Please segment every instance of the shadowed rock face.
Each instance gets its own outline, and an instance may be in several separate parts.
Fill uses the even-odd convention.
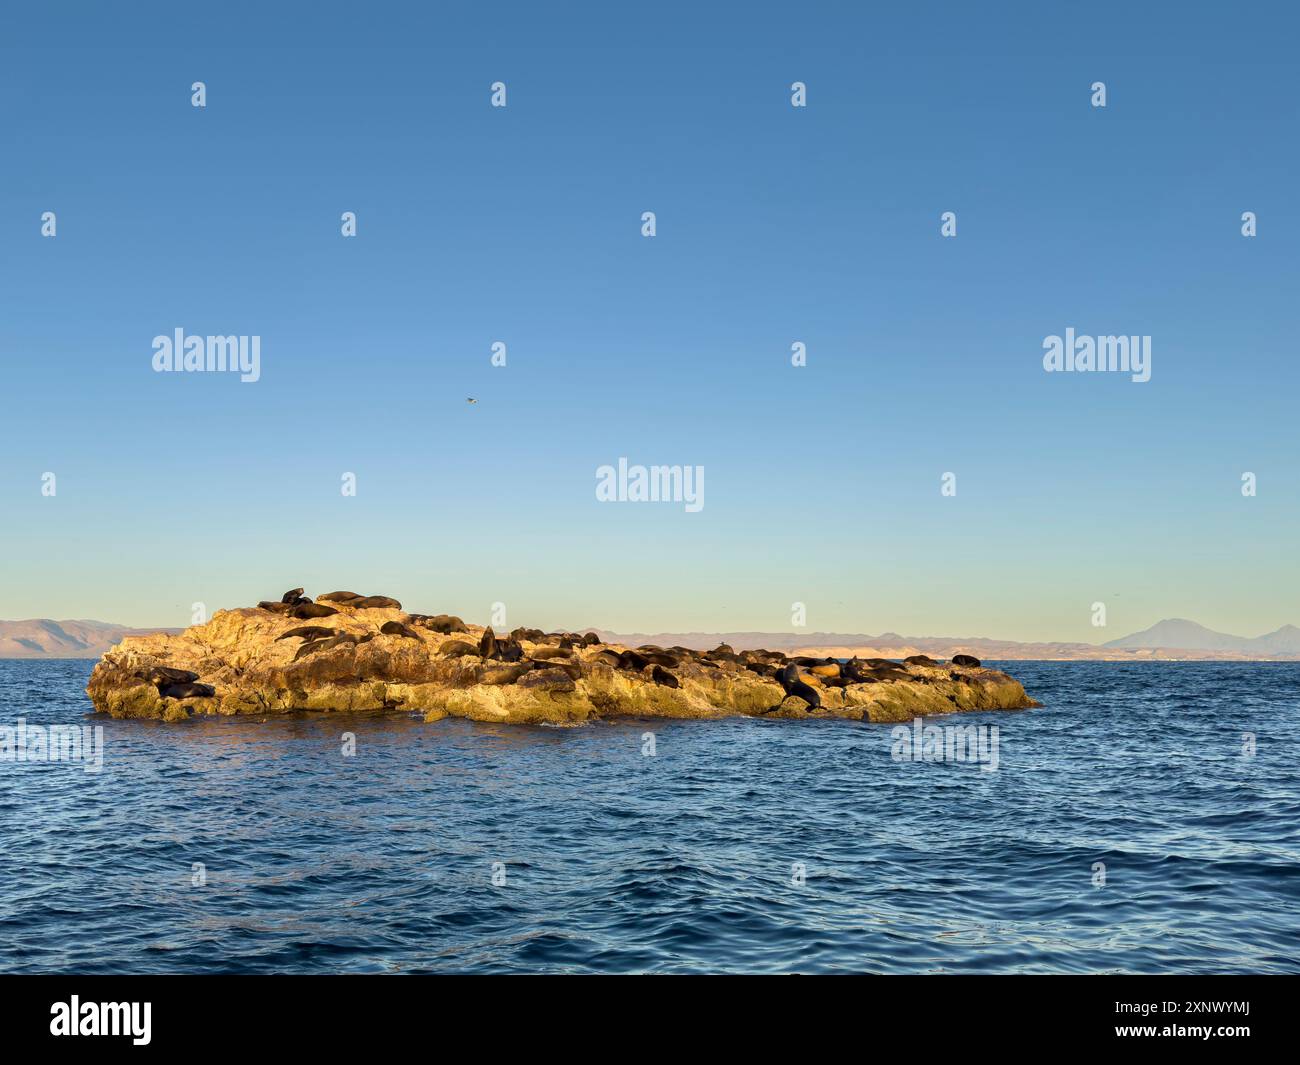
[[[485,638],[485,628],[435,617],[333,599],[334,614],[307,625],[285,613],[258,607],[218,612],[210,621],[181,632],[127,637],[102,656],[86,688],[96,710],[115,716],[179,720],[194,715],[274,714],[301,711],[409,710],[435,721],[448,715],[492,722],[573,724],[616,716],[706,718],[739,715],[802,718],[811,716],[889,722],[957,711],[1036,707],[1018,682],[1001,671],[961,665],[912,663],[840,668],[830,660],[796,664],[779,652],[637,648],[603,644],[579,634],[517,629],[510,638]]]

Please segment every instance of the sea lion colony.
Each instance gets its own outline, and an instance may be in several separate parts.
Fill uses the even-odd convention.
[[[1015,708],[1035,705],[1012,678],[962,654],[946,666],[921,654],[902,660],[816,658],[760,649],[737,651],[724,643],[710,650],[646,645],[634,648],[604,643],[598,635],[520,627],[502,635],[452,615],[407,613],[396,598],[337,590],[311,599],[297,587],[251,608],[219,612],[211,621],[178,634],[126,638],[97,664],[87,690],[97,709],[119,716],[187,717],[193,714],[275,713],[296,710],[415,710],[434,720],[448,714],[492,721],[574,723],[610,715],[714,717],[730,714],[795,717],[813,715],[889,721],[957,710]]]

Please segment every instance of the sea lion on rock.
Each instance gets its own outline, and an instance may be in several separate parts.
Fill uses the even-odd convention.
[[[497,640],[497,655],[500,661],[511,663],[516,663],[524,658],[524,649],[518,641],[510,637],[505,638]]]
[[[626,650],[619,654],[618,668],[626,670],[640,671],[650,664],[650,659],[636,651]]]
[[[532,663],[516,663],[485,669],[479,677],[479,683],[496,686],[512,684],[533,668]]]
[[[595,632],[587,632],[580,638],[580,645],[584,648],[601,644],[602,642]]]
[[[347,605],[357,609],[401,609],[401,603],[394,598],[383,596],[365,596],[348,601]]]
[[[333,602],[348,603],[358,599],[362,598],[358,593],[347,591],[336,591],[317,596],[316,599],[319,602]]]
[[[546,637],[540,629],[532,628],[518,627],[510,633],[511,637],[519,641],[539,642]]]
[[[423,621],[424,626],[434,632],[441,634],[466,633],[470,631],[468,627],[460,617],[451,615],[442,614],[431,617]]]
[[[490,660],[497,657],[498,653],[497,641],[493,629],[489,626],[485,630],[480,639],[478,649],[479,655],[486,660]]]
[[[530,653],[529,657],[539,660],[556,659],[566,659],[570,658],[572,653],[571,649],[566,649],[559,647],[542,647],[534,650]]]
[[[158,686],[162,686],[191,683],[199,680],[199,674],[191,671],[162,666],[155,666],[136,674]]]
[[[160,694],[162,698],[184,699],[199,697],[213,697],[216,693],[216,689],[212,685],[200,683],[173,683],[160,688]]]
[[[798,666],[790,664],[776,674],[775,679],[782,687],[787,697],[796,696],[808,703],[808,713],[821,707],[821,694],[800,678]],[[781,703],[768,712],[780,709]]]
[[[572,692],[576,690],[575,679],[562,669],[556,668],[544,668],[533,670],[519,678],[517,682],[518,687],[559,694]]]
[[[810,668],[809,672],[823,678],[838,678],[841,674],[841,666],[837,663],[827,663],[825,664],[817,665]]]
[[[303,595],[304,588],[296,588],[288,591],[283,594],[281,600],[282,603],[290,605],[296,604]]]
[[[261,601],[257,604],[260,609],[279,614],[288,614],[293,609],[292,605],[281,602]]]
[[[982,664],[979,659],[967,654],[957,654],[952,657],[951,664],[971,668],[980,668]]]
[[[380,634],[391,635],[395,635],[423,642],[417,633],[407,626],[397,621],[390,621],[383,624],[380,629]]]
[[[938,667],[940,663],[923,654],[905,657],[903,660],[903,665],[918,665],[930,667]]]
[[[344,641],[336,638],[315,639],[304,642],[298,649],[293,659],[294,663],[309,655],[341,645]]]
[[[478,657],[479,652],[477,647],[465,641],[457,640],[445,641],[437,650],[439,654],[447,656],[463,656],[470,655]]]
[[[289,616],[301,620],[326,617],[340,613],[335,608],[310,602],[304,602],[296,606],[289,612]]]
[[[652,668],[651,673],[651,678],[654,683],[674,689],[680,688],[680,682],[677,677],[666,669],[656,663]]]
[[[301,626],[292,629],[276,638],[276,642],[287,639],[297,637],[309,639],[319,637],[332,637],[338,634],[336,629],[320,626]]]

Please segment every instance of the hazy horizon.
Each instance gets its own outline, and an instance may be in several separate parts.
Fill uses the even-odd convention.
[[[503,602],[511,624],[644,631],[783,631],[985,635],[1006,640],[1100,643],[1174,617],[1248,637],[1299,622],[1295,299],[1296,173],[1294,29],[1291,12],[1025,5],[996,20],[962,6],[873,12],[821,5],[753,5],[741,19],[696,6],[659,4],[652,19],[591,4],[558,21],[548,12],[393,11],[362,22],[332,7],[206,9],[13,10],[0,48],[0,123],[15,151],[0,186],[0,353],[6,369],[0,481],[6,561],[0,617],[96,618],[137,627],[189,625],[194,607],[250,606],[293,585],[394,595],[412,609],[484,621]],[[175,331],[260,337],[260,378],[153,372],[153,341]],[[600,503],[597,469],[622,459],[704,468],[704,505]],[[1066,333],[1152,337],[1152,377],[1043,372],[1044,339]],[[791,107],[792,83],[807,83],[807,107]],[[357,236],[341,236],[341,213],[356,212]],[[508,107],[490,106],[495,82],[508,85]],[[42,213],[57,214],[57,236],[42,237]],[[490,364],[494,342],[508,345],[507,366]],[[940,236],[946,211],[957,213],[957,236]],[[1095,81],[1107,84],[1105,108],[1089,103]],[[1241,235],[1246,211],[1258,215],[1258,236]],[[791,366],[793,343],[806,344],[807,366]]]

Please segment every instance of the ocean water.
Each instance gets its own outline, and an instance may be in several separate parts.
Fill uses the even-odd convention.
[[[0,761],[0,972],[279,972],[1300,972],[1300,771],[1296,760],[1300,664],[1008,663],[1042,709],[930,719],[930,724],[998,726],[997,770],[969,762],[898,762],[890,726],[836,721],[635,721],[567,729],[503,727],[449,720],[430,725],[404,715],[202,720],[178,724],[85,718],[88,662],[0,662],[0,723],[103,725],[103,771],[71,764]],[[355,734],[355,755],[343,755],[344,733]]]

